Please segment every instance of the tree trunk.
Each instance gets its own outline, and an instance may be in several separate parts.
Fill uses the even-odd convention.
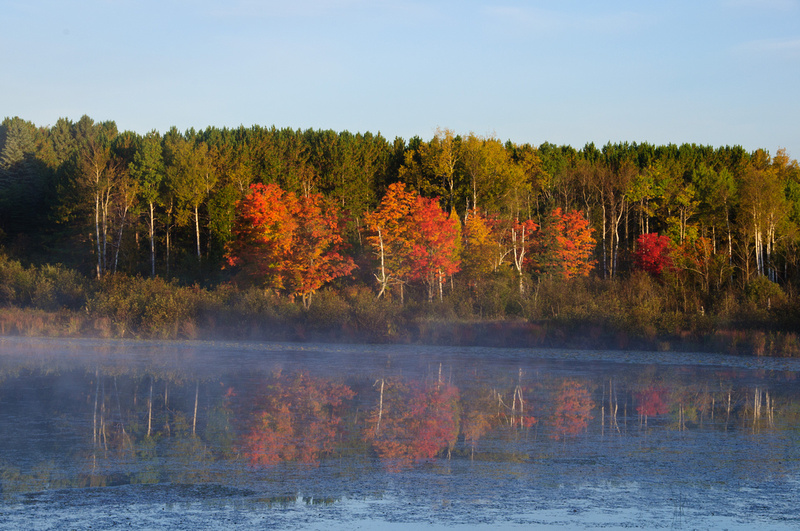
[[[192,430],[192,435],[195,436],[196,434],[196,425],[198,405],[199,391],[199,379],[196,383],[196,389],[194,407],[193,419]]]
[[[97,368],[95,374],[96,382],[96,386],[94,403],[93,422],[93,447],[96,447],[98,442],[98,430],[97,426],[98,408],[98,400],[100,388],[99,371]]]
[[[602,254],[603,268],[603,278],[608,278],[607,255],[607,246],[606,237],[607,233],[606,222],[606,207],[603,199],[601,196],[602,206],[602,246],[603,250]]]
[[[108,268],[107,259],[108,231],[109,230],[108,223],[108,213],[111,194],[111,189],[109,188],[102,194],[102,216],[101,220],[102,236],[102,269],[104,274]]]
[[[195,217],[196,239],[196,244],[198,263],[200,263],[201,259],[200,235],[199,222],[199,216],[198,207],[199,206],[195,205],[194,210]]]
[[[385,380],[381,378],[380,382],[380,386],[379,407],[378,416],[375,433],[378,435],[380,431],[380,427],[382,419],[383,409],[383,399]]]
[[[380,276],[374,273],[374,275],[380,286],[380,290],[376,298],[376,299],[380,299],[384,294],[389,282],[389,280],[386,274],[385,265],[385,258],[384,243],[382,237],[382,232],[379,226],[378,229],[378,236],[380,247]]]
[[[102,275],[102,250],[100,236],[100,196],[99,192],[95,192],[95,207],[94,211],[95,215],[95,228],[97,260],[96,273],[97,278],[100,279]]]
[[[150,244],[151,278],[155,278],[155,254],[154,231],[154,205],[152,201],[149,204],[150,213],[149,234]]]
[[[150,381],[150,385],[148,401],[148,424],[146,437],[151,437],[152,419],[152,406],[153,384],[153,378],[151,375]]]
[[[127,201],[123,208],[123,213],[120,222],[114,260],[113,271],[115,274],[117,271],[118,263],[118,259],[120,251],[122,244],[123,232],[127,215],[128,210],[128,206]]]

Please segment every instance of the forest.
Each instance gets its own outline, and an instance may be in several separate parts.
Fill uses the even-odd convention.
[[[489,136],[438,129],[432,138],[386,139],[379,134],[252,127],[136,133],[83,116],[76,122],[63,118],[44,128],[17,117],[4,119],[0,130],[0,334],[161,338],[237,337],[282,340],[321,340],[633,348],[664,350],[698,349],[762,355],[800,356],[798,280],[800,276],[800,167],[784,150],[748,152],[741,147],[634,143],[570,146],[518,144]]]

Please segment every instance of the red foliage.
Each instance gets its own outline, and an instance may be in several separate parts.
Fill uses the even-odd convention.
[[[354,393],[348,386],[313,377],[302,372],[290,377],[277,375],[263,382],[262,392],[256,400],[254,416],[242,441],[243,450],[253,465],[266,465],[284,461],[298,461],[304,463],[315,463],[323,456],[331,452],[337,435],[337,427],[340,421],[339,410],[343,402],[353,397]]]
[[[237,217],[233,231],[234,239],[228,247],[226,257],[229,265],[241,267],[243,275],[258,281],[266,287],[287,291],[293,295],[301,295],[306,305],[314,292],[333,279],[349,274],[356,267],[352,259],[342,254],[345,244],[341,235],[344,221],[339,215],[335,206],[325,201],[321,194],[312,194],[298,199],[293,193],[284,191],[276,185],[252,184],[250,193],[242,200],[237,203]]]
[[[665,414],[670,410],[664,400],[664,397],[667,391],[664,387],[652,385],[639,392],[634,393],[634,397],[637,402],[636,412],[647,417]]]
[[[459,229],[458,220],[452,218],[439,207],[438,200],[425,198],[417,196],[409,221],[409,233],[412,246],[408,257],[411,280],[421,281],[428,287],[429,299],[433,297],[433,291],[436,286],[441,286],[446,277],[459,271],[460,262],[458,257]]]
[[[664,270],[670,270],[674,269],[674,264],[672,256],[673,249],[673,245],[669,237],[664,235],[660,236],[655,233],[641,234],[637,240],[637,246],[634,256],[634,263],[636,268],[640,270],[645,271],[656,277],[660,276]]]
[[[539,234],[536,247],[536,253],[530,260],[535,270],[539,272],[550,272],[562,275],[566,279],[581,276],[588,276],[596,263],[591,258],[596,242],[592,235],[593,230],[589,225],[589,221],[578,211],[562,212],[561,208],[556,208],[550,215]]]
[[[458,251],[460,226],[458,220],[450,217],[440,208],[437,200],[424,198],[413,192],[406,191],[404,183],[395,183],[390,186],[378,209],[365,216],[365,223],[369,231],[367,238],[373,248],[379,263],[379,269],[375,276],[381,285],[381,295],[390,284],[402,284],[412,281],[422,281],[428,288],[429,298],[432,298],[434,289],[442,284],[444,277],[458,272],[460,265]]]
[[[586,387],[576,380],[565,378],[555,398],[557,405],[551,421],[553,431],[550,437],[557,440],[570,436],[574,436],[585,430],[588,426],[588,421],[592,419],[591,411],[595,405]]]
[[[458,435],[458,407],[459,393],[455,386],[439,384],[427,389],[417,382],[407,384],[397,381],[386,381],[381,414],[376,409],[371,417],[365,437],[372,445],[379,457],[386,462],[388,467],[394,469],[410,465],[413,461],[432,458],[445,449],[454,444]]]

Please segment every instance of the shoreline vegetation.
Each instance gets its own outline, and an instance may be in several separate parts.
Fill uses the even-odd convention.
[[[723,307],[727,311],[715,315],[660,311],[671,295],[669,289],[642,272],[614,281],[582,277],[573,279],[547,278],[534,285],[531,293],[521,296],[515,289],[515,278],[496,279],[494,293],[485,293],[482,309],[469,294],[454,288],[441,302],[376,299],[374,291],[362,286],[329,287],[319,292],[310,308],[264,289],[223,284],[211,288],[119,274],[94,280],[61,266],[25,267],[18,262],[0,256],[0,336],[179,340],[183,339],[353,343],[380,343],[527,348],[541,347],[591,349],[716,352],[737,355],[800,357],[797,307],[786,296],[773,305],[752,296],[730,296]]]
[[[713,351],[741,355],[800,356],[800,165],[783,150],[746,152],[741,146],[663,145],[620,143],[575,148],[544,143],[536,146],[439,128],[431,139],[384,139],[380,134],[253,127],[137,133],[83,116],[76,122],[63,118],[44,128],[15,116],[0,122],[0,335],[162,339],[227,339],[584,348],[665,351]]]

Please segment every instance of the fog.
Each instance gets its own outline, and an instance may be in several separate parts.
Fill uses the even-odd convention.
[[[13,527],[151,527],[165,523],[174,528],[269,525],[304,528],[402,527],[407,526],[570,527],[796,527],[800,518],[798,498],[800,396],[797,388],[798,360],[725,357],[710,354],[235,342],[168,342],[0,338],[0,511]]]

